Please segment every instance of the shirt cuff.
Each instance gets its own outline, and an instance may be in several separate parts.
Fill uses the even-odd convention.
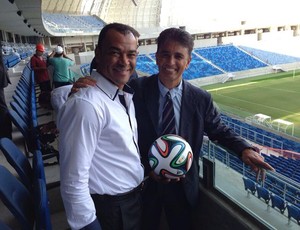
[[[79,230],[102,230],[101,226],[97,218],[94,220],[94,221],[82,228]]]

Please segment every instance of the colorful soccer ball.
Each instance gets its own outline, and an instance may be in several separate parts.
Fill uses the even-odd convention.
[[[190,146],[188,142],[178,135],[168,134],[169,135],[164,135],[158,138],[152,145],[148,153],[149,161],[151,167],[157,175],[171,179],[175,179],[181,177],[187,173],[191,166],[193,159],[193,154]]]

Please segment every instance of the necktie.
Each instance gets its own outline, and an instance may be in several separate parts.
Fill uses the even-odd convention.
[[[175,121],[175,117],[173,103],[170,92],[169,91],[166,95],[166,100],[163,108],[162,119],[161,131],[161,135],[168,134],[176,134]]]
[[[122,105],[125,107],[125,108],[127,112],[127,107],[124,95],[118,95],[119,97],[119,99]]]

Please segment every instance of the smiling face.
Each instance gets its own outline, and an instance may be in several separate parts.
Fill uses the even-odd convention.
[[[180,82],[182,78],[182,75],[186,68],[188,68],[191,58],[189,54],[189,49],[178,42],[171,40],[167,40],[162,44],[156,54],[156,63],[158,67],[159,71],[159,78],[162,83],[169,89],[176,87]]]
[[[136,37],[130,32],[125,34],[125,35],[111,28],[106,34],[101,47],[97,46],[96,53],[97,71],[105,77],[112,81],[116,85],[121,89],[128,81],[135,68],[136,64],[136,59],[138,54],[137,47],[138,42]]]

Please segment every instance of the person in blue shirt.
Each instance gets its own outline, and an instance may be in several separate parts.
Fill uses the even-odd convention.
[[[69,68],[70,67],[74,65],[74,62],[68,58],[63,57],[65,56],[63,48],[60,46],[55,47],[55,51],[51,53],[50,57],[48,59],[48,64],[52,66],[53,66],[53,77],[52,75],[53,80],[53,84],[55,88],[67,85],[71,85],[73,82],[73,77],[71,72]]]

